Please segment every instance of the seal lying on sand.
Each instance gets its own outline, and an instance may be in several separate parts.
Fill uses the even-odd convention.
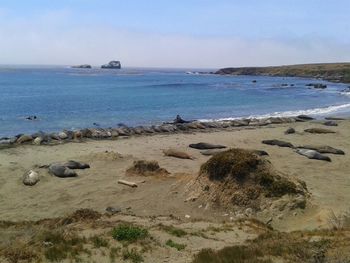
[[[209,150],[201,151],[200,153],[203,155],[207,156],[211,156],[222,152],[226,151],[226,149],[211,149]],[[250,151],[255,154],[259,156],[266,156],[270,155],[265,151],[261,150],[248,150],[246,151]]]
[[[309,133],[320,134],[334,133],[336,132],[328,129],[318,128],[311,128],[309,129],[305,129],[304,131]]]
[[[285,147],[294,148],[294,147],[291,143],[279,140],[263,140],[262,142],[263,144],[272,145],[276,145],[280,147]]]
[[[65,166],[57,164],[53,164],[49,166],[49,173],[50,173],[58,177],[63,178],[71,177],[75,177],[77,176],[76,172],[70,169]]]
[[[64,164],[62,165],[70,169],[85,169],[90,168],[90,165],[85,163],[78,162],[76,161],[70,160]]]
[[[314,150],[302,149],[297,149],[297,151],[296,152],[301,155],[305,156],[310,159],[313,159],[326,161],[331,162],[331,159],[327,156],[323,155],[318,152]]]
[[[345,154],[344,151],[328,146],[322,146],[306,145],[298,146],[298,148],[300,148],[314,150],[320,153],[327,153],[343,155]]]
[[[206,143],[201,142],[201,143],[194,144],[190,144],[189,147],[191,148],[203,150],[210,149],[223,149],[228,147],[221,145],[217,145]]]
[[[166,156],[178,158],[183,159],[189,159],[193,160],[194,158],[188,154],[184,152],[173,149],[166,149],[168,150],[163,150],[164,155]]]

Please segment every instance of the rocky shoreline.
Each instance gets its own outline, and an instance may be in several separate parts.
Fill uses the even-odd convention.
[[[281,66],[259,67],[233,67],[223,68],[218,70],[213,74],[222,75],[241,75],[264,76],[293,77],[315,78],[338,83],[350,83],[350,63],[320,63],[318,64],[313,64],[291,65]]]
[[[119,137],[123,137],[162,134],[185,133],[195,131],[203,131],[226,130],[238,128],[256,127],[265,126],[272,124],[281,124],[310,121],[314,118],[304,115],[300,115],[293,117],[272,117],[260,119],[245,119],[229,120],[202,122],[198,121],[183,121],[179,116],[172,123],[164,123],[160,125],[130,127],[123,125],[113,128],[88,128],[76,130],[64,130],[60,132],[46,133],[41,131],[33,134],[21,134],[11,137],[6,137],[0,138],[0,149],[8,148],[16,146],[28,144],[39,145],[55,145],[64,143],[81,141],[85,139],[101,140],[116,139]]]

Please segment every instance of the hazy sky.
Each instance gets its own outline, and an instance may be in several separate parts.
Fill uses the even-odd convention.
[[[207,67],[212,68],[230,66],[270,65],[321,62],[350,61],[350,0],[344,0],[155,0],[21,0],[0,0],[0,64],[61,64],[65,65],[86,63],[98,65],[117,58],[126,66],[175,67]]]

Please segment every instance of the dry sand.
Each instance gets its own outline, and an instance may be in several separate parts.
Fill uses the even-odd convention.
[[[273,125],[257,128],[246,128],[227,131],[195,132],[188,134],[176,134],[133,137],[125,139],[93,141],[52,146],[41,146],[27,145],[0,150],[0,220],[9,220],[16,221],[41,219],[61,216],[81,208],[90,208],[103,213],[108,206],[121,207],[123,212],[139,216],[167,216],[172,215],[185,221],[202,220],[216,222],[229,221],[229,211],[208,208],[204,209],[205,205],[197,202],[185,202],[187,197],[186,188],[187,183],[197,176],[200,165],[211,157],[201,155],[199,151],[188,147],[189,143],[205,142],[225,145],[229,147],[264,150],[269,153],[269,159],[278,171],[305,181],[310,192],[311,196],[306,209],[296,214],[273,220],[273,226],[282,230],[306,229],[326,226],[330,209],[338,214],[349,209],[350,195],[350,121],[339,121],[338,127],[326,127],[317,122],[311,122]],[[281,139],[297,145],[304,144],[327,145],[344,150],[346,155],[330,155],[332,162],[312,160],[297,154],[292,149],[265,145],[260,142],[266,139]],[[89,163],[92,168],[85,170],[78,170],[79,177],[62,179],[49,175],[46,168],[38,168],[39,165],[68,161],[72,159]],[[133,160],[157,160],[161,167],[169,171],[172,175],[163,177],[151,177],[129,176],[125,174],[126,169],[132,165]],[[40,182],[31,187],[22,185],[22,176],[28,169],[33,169],[40,174]],[[173,148],[186,152],[195,157],[193,161],[164,156],[162,149]],[[310,134],[303,132],[304,128],[319,127],[335,130],[336,134]],[[116,183],[120,179],[138,182],[138,188],[132,188]],[[295,127],[297,134],[285,135],[284,131],[289,127]],[[184,215],[191,215],[190,219],[186,219]]]

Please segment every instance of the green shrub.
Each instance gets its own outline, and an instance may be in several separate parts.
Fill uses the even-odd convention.
[[[175,242],[170,239],[166,242],[166,245],[170,247],[175,248],[179,251],[185,249],[186,247],[186,245],[184,244],[180,244]]]
[[[140,239],[143,239],[149,236],[148,230],[140,227],[127,224],[121,224],[112,230],[112,237],[117,240],[119,241],[123,241],[134,242]]]

